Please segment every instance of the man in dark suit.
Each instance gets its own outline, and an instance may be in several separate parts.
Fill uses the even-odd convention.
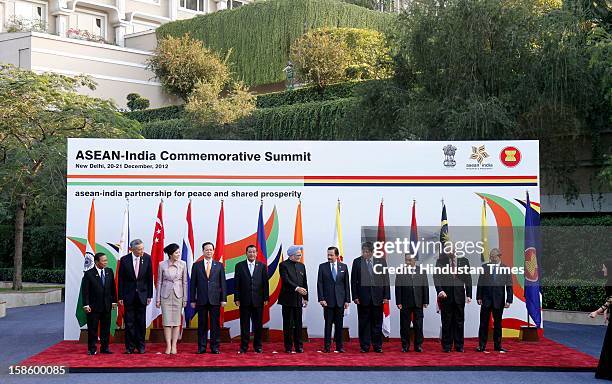
[[[292,353],[293,346],[296,353],[303,353],[303,346],[301,337],[302,329],[302,308],[307,307],[308,297],[308,289],[305,265],[299,262],[302,256],[302,246],[291,245],[287,251],[288,259],[280,263],[279,269],[281,281],[281,290],[278,302],[282,307],[284,344],[286,353]]]
[[[246,249],[247,259],[236,264],[234,275],[234,299],[235,303],[239,308],[240,318],[241,340],[240,353],[247,353],[251,326],[254,334],[253,346],[256,353],[262,353],[263,308],[268,304],[269,296],[269,287],[267,265],[257,260],[257,249],[255,245],[248,245]]]
[[[153,275],[150,255],[144,253],[144,244],[140,239],[136,239],[130,242],[131,253],[122,257],[120,263],[118,274],[118,292],[119,304],[124,306],[125,338],[126,353],[130,354],[136,351],[141,354],[145,353],[146,313],[146,307],[150,304],[153,294]]]
[[[95,266],[84,273],[82,280],[81,287],[83,308],[87,316],[88,340],[88,354],[93,355],[97,354],[96,345],[98,338],[98,326],[100,329],[100,353],[107,354],[113,353],[109,350],[109,340],[111,321],[111,310],[116,308],[117,304],[117,298],[113,270],[107,267],[108,262],[107,257],[104,253],[95,253],[94,258]]]
[[[343,324],[344,310],[349,308],[350,300],[350,289],[349,274],[347,265],[338,261],[339,251],[337,247],[328,247],[327,254],[328,261],[319,265],[317,280],[317,290],[318,300],[323,308],[324,320],[325,324],[324,329],[324,352],[328,354],[331,350],[331,340],[332,324],[335,329],[335,336],[336,352],[340,353],[344,353],[343,344]]]
[[[410,324],[412,319],[414,334],[414,350],[417,352],[422,352],[423,337],[423,309],[427,308],[429,301],[429,286],[427,274],[420,269],[416,264],[416,258],[408,253],[405,256],[405,273],[396,275],[395,286],[396,305],[400,311],[400,333],[403,352],[408,352],[410,345]]]
[[[464,352],[464,314],[465,304],[471,302],[472,292],[472,280],[469,261],[464,257],[458,258],[455,254],[454,250],[448,248],[447,252],[442,254],[436,263],[436,267],[444,269],[447,266],[447,273],[436,273],[434,276],[434,281],[441,314],[442,330],[442,335],[441,344],[444,352],[451,352],[453,343],[457,352]]]
[[[481,306],[480,313],[479,342],[478,352],[485,352],[488,335],[489,322],[491,314],[493,314],[494,328],[493,336],[494,344],[494,350],[503,353],[508,352],[501,346],[502,338],[502,317],[504,308],[509,308],[513,300],[512,276],[503,269],[507,268],[501,261],[501,253],[498,248],[493,248],[490,252],[490,263],[483,264],[484,274],[479,275],[477,286],[477,303]]]
[[[198,354],[206,353],[207,335],[209,327],[208,320],[210,314],[210,352],[214,354],[219,354],[220,338],[220,307],[225,306],[227,299],[226,279],[223,264],[213,260],[214,246],[211,242],[206,242],[202,245],[203,255],[203,260],[193,264],[190,283],[190,295],[192,308],[197,309],[198,319]]]
[[[362,255],[353,261],[351,276],[351,288],[353,301],[357,304],[358,314],[358,330],[361,353],[368,353],[372,343],[375,352],[382,353],[382,339],[383,305],[390,300],[390,292],[389,279],[386,269],[387,265],[385,259],[382,257],[373,258],[373,252],[374,248],[372,242],[366,242],[362,244]]]

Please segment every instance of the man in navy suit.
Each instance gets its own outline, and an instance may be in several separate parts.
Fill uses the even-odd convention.
[[[83,308],[87,315],[88,341],[88,355],[96,355],[96,345],[98,338],[98,326],[100,329],[100,353],[107,354],[111,354],[109,347],[109,340],[111,321],[111,310],[117,307],[117,298],[113,270],[107,267],[108,262],[107,257],[104,253],[96,253],[94,257],[95,266],[84,273],[82,280],[81,287],[83,302]]]
[[[492,312],[493,315],[494,327],[493,337],[494,341],[494,350],[503,353],[508,352],[501,346],[502,338],[502,317],[504,308],[509,308],[513,300],[513,296],[512,279],[511,275],[503,270],[506,266],[501,263],[501,253],[499,249],[493,248],[490,252],[490,263],[483,264],[484,274],[479,275],[476,294],[477,302],[481,306],[480,315],[479,340],[479,346],[476,350],[479,352],[485,352],[486,345],[488,337],[489,321]]]
[[[210,242],[206,242],[202,245],[203,255],[203,260],[193,264],[190,283],[190,295],[192,308],[197,309],[198,319],[198,354],[205,353],[207,341],[207,332],[209,328],[208,319],[210,314],[210,352],[214,354],[219,354],[220,336],[220,307],[225,306],[227,299],[226,279],[223,265],[212,259],[214,252],[214,245]]]
[[[120,261],[120,265],[118,275],[118,296],[120,305],[124,305],[125,339],[126,354],[130,354],[136,351],[141,354],[145,353],[146,313],[146,307],[150,304],[153,294],[153,275],[150,255],[144,253],[144,245],[141,239],[136,239],[130,242],[131,253],[122,257]]]
[[[374,245],[370,242],[366,242],[362,244],[362,255],[353,261],[351,273],[351,288],[353,301],[357,304],[358,314],[358,330],[361,352],[368,353],[372,344],[375,352],[382,353],[382,339],[383,305],[389,302],[390,298],[390,292],[389,277],[387,273],[375,272],[376,271],[386,271],[387,264],[383,257],[373,258]]]
[[[318,300],[323,309],[325,325],[324,330],[324,352],[328,354],[331,350],[331,338],[332,324],[335,328],[335,334],[336,352],[343,353],[343,324],[344,310],[348,309],[350,301],[350,288],[348,268],[347,265],[338,261],[339,251],[337,247],[328,247],[327,254],[328,261],[319,265],[317,280],[317,290]]]
[[[257,260],[257,249],[255,245],[248,245],[246,249],[247,259],[236,264],[234,276],[234,299],[235,303],[239,308],[240,316],[241,340],[240,353],[246,353],[248,347],[251,323],[254,335],[253,346],[256,353],[262,353],[263,308],[268,304],[269,296],[269,289],[267,265]]]

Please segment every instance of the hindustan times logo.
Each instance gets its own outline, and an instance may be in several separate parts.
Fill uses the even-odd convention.
[[[387,254],[442,254],[448,254],[452,252],[458,257],[463,257],[470,254],[482,254],[486,251],[483,241],[448,241],[443,243],[439,241],[427,240],[423,239],[411,242],[409,238],[397,238],[393,241],[379,241],[373,242],[374,249],[373,256],[378,258],[383,257]]]

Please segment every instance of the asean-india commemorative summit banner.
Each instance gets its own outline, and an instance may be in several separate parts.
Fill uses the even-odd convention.
[[[375,242],[375,256],[386,257],[391,284],[391,301],[385,319],[385,330],[392,337],[399,337],[399,312],[394,301],[393,282],[406,253],[416,255],[419,265],[433,268],[441,252],[434,244],[440,240],[442,224],[447,224],[441,236],[451,241],[457,256],[467,258],[472,268],[473,301],[465,307],[465,337],[477,337],[480,310],[475,299],[479,267],[488,260],[489,249],[500,248],[504,265],[512,268],[514,302],[504,313],[504,336],[517,336],[520,326],[526,324],[525,282],[538,281],[537,252],[525,252],[525,213],[539,215],[539,149],[536,141],[413,142],[231,141],[68,139],[67,195],[65,340],[78,339],[83,318],[79,306],[80,283],[84,270],[93,266],[93,252],[104,252],[108,257],[110,267],[115,269],[119,258],[129,252],[129,240],[142,239],[147,253],[151,253],[154,243],[177,243],[190,263],[200,259],[202,242],[211,241],[220,247],[228,281],[228,301],[224,313],[224,321],[232,336],[239,334],[239,313],[233,299],[233,274],[236,263],[245,259],[245,246],[257,243],[258,227],[261,221],[260,239],[264,236],[271,298],[266,326],[273,330],[282,329],[281,307],[276,303],[280,287],[278,267],[290,245],[303,243],[310,301],[304,312],[304,321],[311,337],[322,337],[324,324],[322,310],[316,299],[317,266],[325,260],[328,246],[339,246],[342,259],[350,268],[354,259],[360,256],[362,241]],[[429,274],[430,305],[424,312],[424,337],[438,337],[441,329],[432,274]],[[357,310],[353,303],[344,316],[352,337],[357,335]],[[113,314],[113,329],[122,325],[121,310]],[[152,303],[148,309],[148,323],[160,313]],[[164,256],[152,255],[156,263]]]

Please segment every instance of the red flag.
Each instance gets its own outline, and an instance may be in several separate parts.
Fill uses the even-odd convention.
[[[216,245],[213,256],[213,259],[221,263],[225,270],[224,251],[225,246],[224,225],[224,210],[223,201],[222,199],[218,222],[217,234],[216,241]],[[220,309],[220,325],[223,329],[224,323],[224,309],[222,306]]]
[[[157,285],[159,263],[160,264],[164,259],[164,236],[163,213],[163,200],[159,204],[152,244],[151,257],[152,267],[154,292]],[[162,327],[161,311],[153,305],[150,305],[151,309],[151,318],[154,327]]]
[[[386,240],[384,220],[383,213],[383,203],[381,199],[379,214],[378,226],[377,235],[377,241],[384,243]],[[383,334],[389,338],[390,332],[390,308],[388,302],[383,305],[383,311],[384,315],[383,322]],[[383,257],[387,258],[384,252],[384,245],[383,248]]]

